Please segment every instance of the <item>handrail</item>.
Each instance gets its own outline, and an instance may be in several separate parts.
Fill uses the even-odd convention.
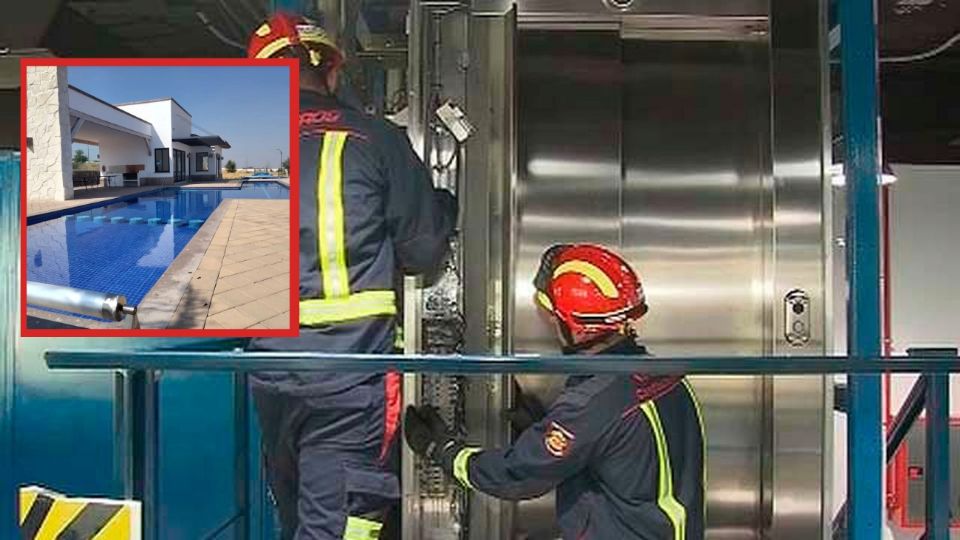
[[[904,440],[923,410],[927,407],[928,395],[933,395],[940,406],[934,405],[941,415],[945,414],[944,400],[949,401],[949,382],[942,376],[927,372],[921,375],[912,387],[899,411],[892,421],[886,439],[885,462],[889,465],[899,450]],[[949,456],[937,454],[936,460],[947,462],[945,466],[942,462],[937,466],[928,466],[927,484],[929,488],[931,480],[940,489],[949,489],[949,481],[941,477],[945,473],[949,475]],[[911,348],[907,350],[908,358],[924,357],[933,358],[939,357],[951,359],[955,362],[960,353],[957,348]],[[832,539],[839,540],[846,538],[848,522],[848,502],[844,501],[834,519],[832,525]],[[935,421],[929,421],[926,428],[928,438],[936,431]],[[949,445],[948,440],[938,441],[931,445],[928,439],[928,448]],[[947,415],[939,419],[940,425],[949,425],[949,419]],[[928,525],[927,531],[921,536],[920,540],[926,540],[931,529]],[[931,511],[931,498],[927,497],[927,512]],[[939,498],[947,500],[948,496]],[[935,461],[928,458],[928,462]]]
[[[886,439],[885,450],[886,448],[885,462],[889,465],[893,460],[914,423],[925,407],[927,387],[927,375],[921,375],[913,385],[904,403],[891,423]],[[832,526],[832,539],[839,540],[846,538],[848,511],[847,501],[845,500],[836,514]]]
[[[892,461],[909,431],[926,405],[926,396],[929,378],[923,374],[914,384],[898,413],[891,423],[887,437],[886,448],[886,460],[888,464]]]
[[[250,372],[265,371],[376,372],[388,371],[471,374],[478,373],[551,373],[586,374],[642,372],[652,374],[729,375],[802,375],[840,373],[960,373],[960,363],[954,358],[945,358],[941,355],[879,358],[816,357],[697,357],[554,356],[407,355],[280,352],[248,352],[241,349],[214,352],[181,350],[151,351],[73,349],[47,350],[44,356],[49,367],[55,369],[140,369]]]

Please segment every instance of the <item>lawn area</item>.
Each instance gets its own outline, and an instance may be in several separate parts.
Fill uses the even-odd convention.
[[[237,180],[249,175],[249,173],[242,170],[237,170],[233,172],[229,172],[225,170],[222,173],[222,178],[225,180]]]

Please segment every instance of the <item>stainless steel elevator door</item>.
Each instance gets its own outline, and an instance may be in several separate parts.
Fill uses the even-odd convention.
[[[768,57],[764,43],[734,41],[696,42],[622,40],[618,31],[521,30],[518,41],[518,162],[513,342],[515,352],[556,352],[556,336],[534,309],[531,282],[544,248],[559,242],[595,242],[619,249],[642,275],[652,309],[641,331],[654,353],[663,355],[758,354],[764,351],[765,267],[764,226],[772,195],[764,190],[763,173],[769,150]],[[764,408],[763,380],[752,376],[695,379],[706,419],[708,452],[708,539],[759,539]],[[550,538],[553,520],[547,499],[519,505],[516,537]],[[551,401],[560,381],[555,378],[519,376],[520,386]]]
[[[764,349],[764,219],[772,194],[764,191],[763,172],[769,137],[768,58],[764,42],[692,42],[627,40],[623,41],[624,75],[623,126],[624,130],[623,253],[640,271],[651,309],[642,326],[642,337],[656,355],[760,355]],[[704,407],[708,452],[708,537],[714,539],[747,539],[759,537],[764,404],[761,377],[701,377],[693,381]]]
[[[523,31],[518,38],[518,138],[517,245],[515,280],[515,352],[539,352],[557,349],[556,333],[539,317],[533,301],[534,292],[533,281],[543,251],[555,243],[594,242],[616,247],[620,245],[621,215],[621,80],[622,76],[620,42],[618,32],[579,32]]]
[[[513,344],[517,353],[558,352],[557,333],[535,307],[533,280],[543,251],[555,243],[590,242],[616,247],[620,246],[622,173],[620,160],[622,79],[619,33],[614,31],[521,31],[517,41],[517,119],[518,163],[514,285]],[[558,539],[553,495],[521,503],[516,512],[514,538],[528,540]],[[518,375],[516,379],[523,391],[535,394],[545,403],[550,403],[559,392],[565,377]]]
[[[640,270],[651,310],[644,323],[644,340],[660,354],[761,354],[763,331],[763,215],[765,194],[762,181],[763,159],[769,136],[766,55],[761,45],[732,42],[623,41],[625,83],[623,105],[623,195],[622,246],[625,256]]]

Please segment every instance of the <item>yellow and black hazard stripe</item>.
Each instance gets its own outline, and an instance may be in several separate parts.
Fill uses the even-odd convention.
[[[42,488],[33,486],[20,489],[19,520],[22,540],[141,540],[140,518],[140,503],[135,501],[115,501],[99,499],[70,498]]]

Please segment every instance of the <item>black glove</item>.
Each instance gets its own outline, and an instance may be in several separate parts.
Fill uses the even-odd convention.
[[[513,407],[507,410],[506,415],[507,419],[518,433],[522,432],[541,420],[546,416],[546,411],[543,405],[537,397],[526,394],[518,390],[515,395],[515,403]]]
[[[452,473],[452,465],[454,457],[464,445],[452,432],[441,417],[438,410],[433,406],[428,405],[419,407],[409,406],[405,412],[404,421],[404,436],[412,451],[418,455],[430,458],[438,462]]]

